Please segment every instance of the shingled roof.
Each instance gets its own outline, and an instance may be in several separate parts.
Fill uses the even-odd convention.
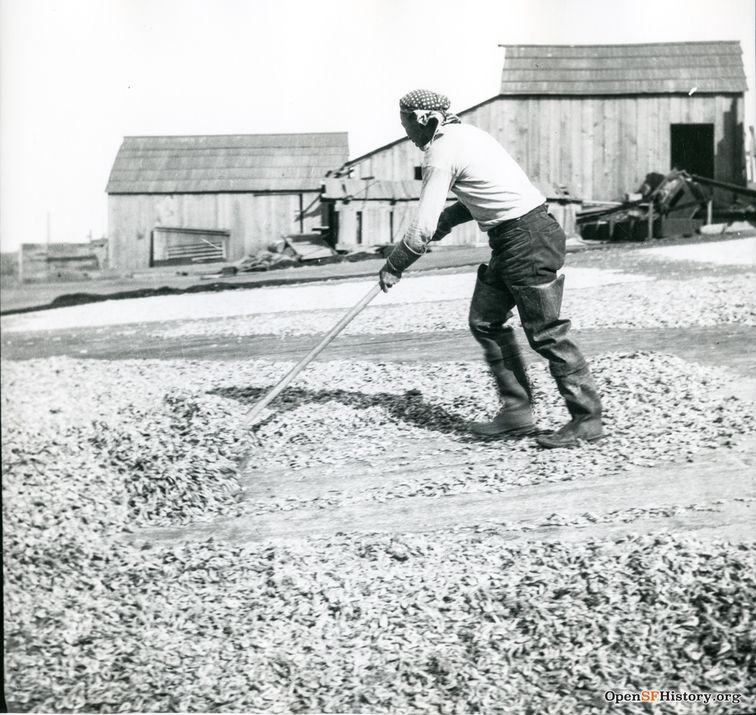
[[[347,133],[310,133],[306,134],[269,134],[125,137],[112,167],[106,191],[111,194],[158,193],[249,192],[319,190],[322,179],[328,171],[342,164],[348,157]]]
[[[506,46],[501,85],[501,95],[539,94],[564,95],[597,95],[665,93],[688,93],[692,90],[701,93],[741,93],[747,90],[740,43],[720,41],[618,45],[526,45]]]

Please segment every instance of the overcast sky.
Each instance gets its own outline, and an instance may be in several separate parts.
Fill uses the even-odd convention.
[[[498,94],[502,59],[500,44],[581,44],[740,40],[750,89],[754,89],[755,0],[634,0],[625,3],[602,0],[133,0],[0,0],[0,247],[14,251],[20,242],[38,242],[51,241],[84,241],[107,233],[107,201],[104,188],[122,136],[139,135],[348,131],[352,157],[400,137],[396,108],[398,96],[415,87],[431,87],[450,95],[455,110],[470,106]],[[753,91],[747,95],[747,123],[754,124]]]

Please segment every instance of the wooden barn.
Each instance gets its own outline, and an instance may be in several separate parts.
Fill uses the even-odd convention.
[[[682,43],[580,46],[526,45],[505,47],[500,94],[458,113],[462,119],[491,133],[508,149],[550,201],[568,233],[574,220],[573,200],[612,201],[639,190],[647,175],[678,168],[726,182],[745,185],[744,114],[745,75],[739,42],[694,42]],[[420,179],[421,152],[404,137],[348,162],[339,173],[362,182],[411,181]],[[363,208],[353,202],[342,210],[361,212],[361,226],[372,225],[372,235],[362,237],[362,243],[384,243],[392,213],[366,202]],[[473,224],[458,227],[447,242],[460,243],[478,242],[483,238]],[[339,242],[350,243],[351,222],[347,231],[339,230]]]
[[[107,186],[110,265],[118,270],[135,270],[153,266],[236,260],[265,247],[283,235],[307,233],[320,224],[319,198],[322,180],[326,173],[348,159],[347,133],[313,133],[309,134],[282,134],[126,137],[116,157]]]

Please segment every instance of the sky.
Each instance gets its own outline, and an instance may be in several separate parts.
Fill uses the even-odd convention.
[[[274,0],[0,0],[0,250],[15,251],[21,242],[82,241],[107,235],[107,198],[104,187],[123,136],[348,131],[351,158],[402,137],[396,109],[399,96],[416,87],[436,88],[452,98],[452,109],[461,110],[498,94],[504,44],[597,44],[730,40],[741,41],[749,88],[746,98],[746,125],[754,123],[756,0],[635,0],[626,3],[597,0]]]

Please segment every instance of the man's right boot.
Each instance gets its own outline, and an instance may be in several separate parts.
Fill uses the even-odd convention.
[[[476,422],[471,424],[470,431],[480,436],[514,438],[532,434],[535,429],[531,405],[531,390],[522,356],[519,352],[489,364],[497,384],[502,403],[499,413],[489,422]]]
[[[560,317],[564,282],[564,274],[549,283],[531,285],[512,286],[523,328],[532,349],[548,360],[550,371],[565,402],[571,419],[564,427],[550,434],[538,436],[535,441],[542,447],[552,448],[577,446],[581,441],[595,441],[603,436],[601,415],[602,411],[601,401],[595,383],[585,360],[579,348],[569,335],[571,325],[569,320]]]
[[[586,366],[568,375],[554,375],[560,393],[565,401],[571,420],[561,428],[552,433],[537,437],[536,440],[539,445],[546,448],[570,448],[578,446],[581,441],[590,442],[597,441],[603,437],[602,416],[602,404],[590,369]]]

